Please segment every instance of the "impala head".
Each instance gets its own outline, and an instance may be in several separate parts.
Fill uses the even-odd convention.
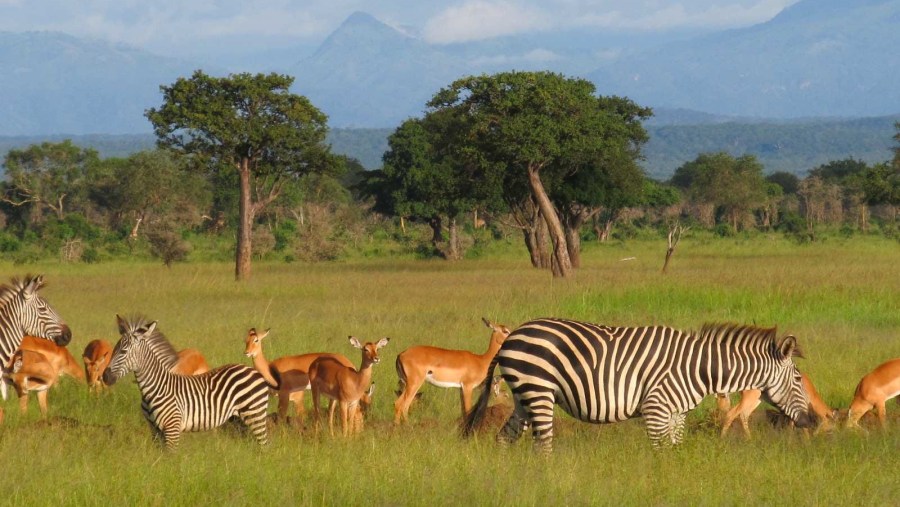
[[[502,345],[502,344],[511,332],[505,325],[497,324],[493,323],[486,318],[483,317],[482,320],[486,326],[492,329],[492,335],[491,339],[498,345]]]
[[[85,367],[88,386],[99,386],[101,382],[101,378],[109,362],[112,351],[110,350],[106,350],[98,358],[83,357]]]
[[[803,428],[813,427],[816,423],[816,417],[811,414],[809,398],[803,384],[801,375],[793,361],[793,357],[803,357],[798,347],[797,340],[793,335],[787,335],[779,340],[774,340],[772,352],[776,360],[776,365],[770,374],[767,387],[763,390],[763,394],[795,423],[796,427]]]
[[[112,385],[120,378],[129,372],[134,371],[138,368],[137,357],[134,351],[156,331],[157,322],[140,319],[127,320],[116,314],[118,329],[121,336],[114,348],[108,366],[102,376],[103,382],[108,385]]]
[[[29,276],[22,280],[13,279],[11,284],[0,288],[0,305],[5,304],[9,305],[13,298],[17,298],[18,302],[8,308],[19,313],[16,321],[20,324],[22,335],[29,335],[54,341],[57,345],[66,346],[71,340],[71,332],[68,326],[57,313],[37,291],[45,285],[42,274],[33,277]]]
[[[390,338],[384,337],[375,343],[369,342],[361,344],[357,338],[353,336],[349,336],[349,341],[351,346],[362,350],[362,364],[361,369],[370,364],[376,364],[381,361],[378,352],[379,350],[388,344]]]
[[[262,340],[267,337],[271,329],[267,329],[259,335],[255,328],[251,328],[248,332],[246,340],[245,355],[249,358],[253,358],[260,354],[262,350]]]

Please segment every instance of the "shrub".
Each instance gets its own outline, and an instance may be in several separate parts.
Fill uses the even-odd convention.
[[[150,246],[151,254],[155,257],[161,259],[167,267],[171,267],[172,263],[178,261],[184,261],[187,257],[191,249],[190,244],[183,240],[180,235],[174,231],[167,229],[159,229],[146,232]]]

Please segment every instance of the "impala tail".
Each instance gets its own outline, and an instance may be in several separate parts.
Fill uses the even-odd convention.
[[[398,354],[397,359],[396,357],[395,365],[398,377],[398,390],[394,393],[398,396],[402,394],[405,391],[407,382],[407,376],[401,360],[401,355]]]
[[[493,373],[499,361],[499,354],[496,354],[492,360],[488,368],[486,376],[480,385],[481,387],[481,394],[469,414],[466,415],[462,430],[463,437],[467,438],[471,436],[484,418],[489,404],[492,390]]]

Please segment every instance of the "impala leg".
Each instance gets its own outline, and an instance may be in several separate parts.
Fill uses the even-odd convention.
[[[854,399],[848,410],[846,426],[849,428],[860,428],[858,421],[870,410],[875,406],[864,399]]]
[[[424,378],[412,377],[407,377],[404,387],[402,392],[395,402],[395,412],[394,423],[399,424],[408,420],[408,411],[418,392],[424,382]]]
[[[304,391],[300,390],[290,394],[290,400],[294,403],[295,415],[299,419],[301,423],[305,420],[306,410],[304,404]]]
[[[317,389],[313,388],[312,391],[313,407],[315,423],[315,429],[318,433],[320,424],[319,401],[319,393]]]
[[[345,438],[351,436],[350,419],[350,403],[345,402],[341,402],[340,405],[341,414],[342,430],[342,434]]]
[[[338,404],[338,400],[332,400],[330,405],[329,414],[329,428],[331,436],[334,437],[334,416],[335,410]]]
[[[472,400],[473,386],[466,385],[464,384],[461,388],[461,397],[462,415],[464,419],[469,413],[471,409],[472,405]]]
[[[29,394],[27,390],[19,394],[19,404],[20,412],[23,414],[27,413]]]
[[[42,417],[46,418],[48,413],[48,389],[43,391],[39,391],[37,396]]]
[[[887,428],[886,411],[886,400],[881,400],[880,402],[876,403],[875,408],[880,424],[882,428]]]

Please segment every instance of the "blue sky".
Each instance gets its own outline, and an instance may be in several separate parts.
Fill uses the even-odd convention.
[[[446,1],[418,0],[264,0],[0,0],[0,30],[13,32],[50,30],[126,43],[165,55],[183,54],[207,50],[227,51],[258,47],[283,47],[318,44],[353,11],[364,11],[393,26],[414,28],[425,41],[438,44],[488,39],[498,36],[584,27],[625,32],[734,28],[766,21],[797,0],[472,0]]]

